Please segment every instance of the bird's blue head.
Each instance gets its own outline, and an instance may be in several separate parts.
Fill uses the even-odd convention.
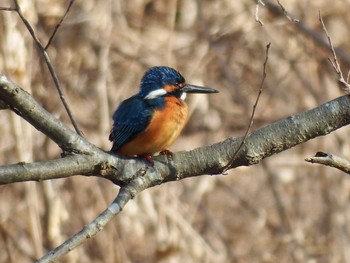
[[[216,93],[217,91],[213,89],[207,88],[186,84],[184,77],[177,71],[169,67],[163,66],[157,66],[149,69],[145,74],[141,80],[140,89],[138,95],[145,99],[154,99],[166,96],[175,96],[184,100],[186,93]]]

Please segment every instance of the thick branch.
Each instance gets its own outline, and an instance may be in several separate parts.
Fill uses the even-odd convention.
[[[287,118],[264,127],[251,133],[231,166],[233,168],[240,166],[248,166],[257,163],[263,159],[319,136],[325,135],[350,123],[350,108],[349,106],[350,100],[348,96],[342,96],[313,109]],[[167,165],[157,166],[166,181],[172,181],[194,176],[205,174],[213,174],[220,173],[223,166],[229,161],[242,140],[242,136],[238,138],[231,138],[219,143],[204,147],[199,148],[188,152],[179,152],[174,157],[174,162]]]
[[[83,154],[77,154],[61,162],[67,161],[67,171],[62,167],[61,172],[56,162],[59,160],[40,163],[30,164],[16,164],[19,166],[6,166],[0,167],[0,184],[30,180],[41,180],[59,178],[75,174],[88,175],[93,174],[104,177],[119,185],[126,185],[141,173],[154,185],[169,181],[173,181],[189,177],[207,174],[216,174],[221,173],[223,168],[232,158],[240,143],[242,138],[231,138],[219,143],[185,152],[179,152],[174,155],[173,160],[169,160],[164,156],[155,157],[155,167],[150,167],[143,161],[135,158],[123,159],[102,151],[76,134],[36,103],[30,95],[4,77],[0,77],[0,98],[14,110],[37,128],[46,134],[66,150]],[[325,135],[350,123],[350,117],[349,97],[343,96],[313,109],[271,124],[250,134],[231,167],[246,166],[257,163],[265,158],[321,135]],[[48,171],[52,165],[53,172],[46,178],[39,168],[40,164]]]
[[[120,212],[122,207],[134,196],[149,187],[169,181],[173,181],[197,175],[220,173],[222,169],[229,162],[239,146],[243,137],[233,139],[229,139],[223,142],[209,146],[203,147],[187,152],[181,152],[174,155],[174,161],[168,162],[164,156],[156,158],[155,167],[157,169],[144,167],[136,171],[134,166],[130,166],[128,170],[120,174],[133,174],[134,178],[129,181],[124,188],[122,187],[118,196],[114,202],[100,215],[88,225],[61,245],[42,258],[37,262],[50,262],[57,259],[99,232],[114,216]],[[274,123],[256,131],[252,132],[239,152],[231,166],[233,168],[242,165],[249,165],[254,164],[267,157],[306,141],[321,135],[325,135],[345,125],[349,124],[350,120],[349,116],[350,112],[349,101],[349,96],[343,96],[311,110]],[[109,175],[110,179],[114,177],[113,173]],[[117,180],[122,180],[119,176]],[[121,202],[118,206],[116,202]]]
[[[0,184],[7,184],[15,182],[32,181],[39,181],[53,179],[63,178],[79,174],[83,174],[87,175],[91,174],[95,167],[99,162],[99,160],[89,155],[73,155],[58,159],[41,162],[25,163],[21,162],[16,164],[0,166]]]
[[[0,99],[6,103],[10,108],[52,139],[64,150],[76,153],[57,160],[35,163],[22,163],[4,166],[0,166],[0,183],[4,184],[29,180],[43,180],[63,177],[77,174],[102,176],[122,186],[119,196],[112,205],[90,224],[59,247],[43,258],[43,262],[56,258],[66,253],[100,231],[121,209],[133,196],[150,187],[169,181],[174,181],[189,177],[207,174],[220,174],[237,150],[243,138],[230,138],[222,142],[190,151],[176,153],[171,161],[164,156],[155,157],[155,166],[151,167],[145,162],[135,158],[123,159],[101,150],[73,132],[57,119],[45,110],[27,93],[10,81],[4,76],[0,75]],[[313,109],[271,124],[250,134],[230,167],[246,166],[254,164],[265,158],[321,135],[325,135],[350,123],[350,117],[349,96],[343,96]]]
[[[43,180],[63,177],[77,174],[90,175],[95,174],[109,179],[115,183],[122,186],[120,194],[124,193],[122,197],[118,196],[113,204],[91,223],[56,249],[51,252],[43,258],[41,262],[47,262],[66,253],[100,231],[121,209],[133,196],[148,188],[162,183],[205,174],[218,174],[230,161],[240,145],[242,138],[231,138],[213,145],[199,148],[188,152],[180,152],[174,155],[173,160],[168,160],[163,156],[155,157],[155,167],[150,167],[142,161],[134,159],[123,160],[100,150],[73,132],[34,101],[30,95],[4,77],[0,75],[0,98],[16,112],[55,141],[64,149],[79,153],[56,160],[48,161],[40,163],[17,164],[0,167],[0,184],[30,180]],[[269,125],[250,134],[246,139],[245,143],[232,163],[231,168],[244,165],[252,165],[267,157],[287,149],[321,135],[325,135],[341,127],[350,123],[350,117],[349,96],[343,96],[316,108]],[[123,202],[117,205],[116,202]]]

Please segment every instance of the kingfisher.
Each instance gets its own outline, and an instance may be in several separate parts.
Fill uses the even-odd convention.
[[[109,138],[113,143],[111,152],[120,155],[141,157],[153,165],[152,155],[159,152],[171,156],[172,152],[168,148],[177,139],[184,127],[188,119],[188,105],[184,102],[187,93],[217,93],[218,91],[214,89],[188,84],[179,72],[172,68],[164,66],[156,66],[149,69],[144,75],[141,80],[140,89],[138,93],[125,100],[118,106],[113,115],[113,124]]]

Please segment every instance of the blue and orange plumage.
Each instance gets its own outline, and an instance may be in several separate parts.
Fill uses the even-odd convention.
[[[151,155],[161,151],[172,153],[166,149],[177,139],[186,124],[188,117],[188,109],[185,101],[186,93],[216,93],[217,91],[213,89],[191,85],[186,83],[182,75],[177,71],[169,67],[161,66],[151,68],[146,72],[141,81],[139,92],[121,103],[113,114],[113,126],[109,138],[113,143],[111,151],[118,154],[129,156],[142,156],[152,163]]]

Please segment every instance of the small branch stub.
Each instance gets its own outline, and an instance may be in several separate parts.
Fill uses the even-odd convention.
[[[336,156],[332,154],[323,152],[317,152],[314,157],[306,158],[305,161],[312,163],[316,163],[336,168],[348,174],[350,174],[350,161],[341,157]]]

